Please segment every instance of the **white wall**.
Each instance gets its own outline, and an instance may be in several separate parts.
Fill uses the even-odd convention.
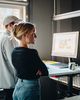
[[[52,22],[53,8],[53,0],[30,0],[30,21],[36,24],[37,32],[37,37],[36,42],[34,46],[34,48],[36,48],[38,50],[39,54],[40,55],[42,59],[50,59],[51,58],[51,54],[52,40],[52,30],[51,32],[52,28],[51,30],[52,26],[51,22],[52,24],[51,20]]]

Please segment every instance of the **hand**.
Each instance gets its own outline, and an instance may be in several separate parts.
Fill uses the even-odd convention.
[[[42,73],[39,69],[36,74],[37,75],[41,76],[42,74]]]

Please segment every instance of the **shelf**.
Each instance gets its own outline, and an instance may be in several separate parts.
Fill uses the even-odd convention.
[[[79,17],[80,15],[80,10],[76,10],[78,11],[74,11],[62,14],[55,15],[53,16],[53,20],[56,20],[54,21],[58,20],[69,19],[70,18]]]

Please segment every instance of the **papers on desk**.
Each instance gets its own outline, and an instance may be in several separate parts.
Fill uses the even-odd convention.
[[[51,60],[46,61],[44,60],[42,61],[46,64],[55,64],[59,62],[53,61],[49,61]]]
[[[57,68],[57,67],[60,68],[68,68],[68,65],[64,63],[53,61],[42,61],[47,65],[49,65],[53,66]]]

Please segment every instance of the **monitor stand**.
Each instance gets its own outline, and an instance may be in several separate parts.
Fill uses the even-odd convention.
[[[72,59],[68,58],[69,63],[68,64],[68,68],[70,69],[74,69],[76,65],[76,63],[75,62],[71,62],[71,60]]]

